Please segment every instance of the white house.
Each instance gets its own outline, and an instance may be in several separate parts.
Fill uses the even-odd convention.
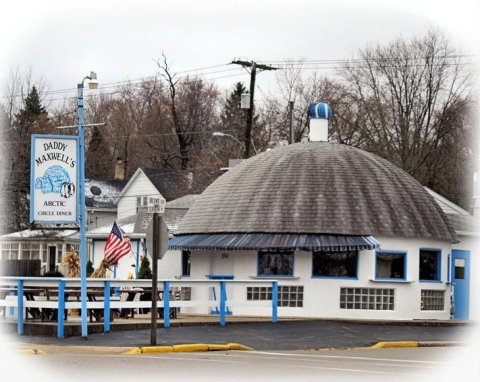
[[[148,169],[139,168],[133,175],[118,195],[114,202],[117,206],[116,216],[111,218],[103,226],[87,231],[87,238],[90,244],[89,256],[94,266],[98,266],[103,258],[106,241],[115,220],[130,238],[132,246],[131,253],[120,260],[118,265],[115,269],[113,276],[118,278],[137,277],[140,266],[141,257],[145,255],[147,235],[147,228],[152,218],[153,212],[162,213],[171,234],[177,229],[181,219],[194,202],[197,195],[186,194],[191,188],[191,179],[175,171],[168,170]],[[158,278],[170,278],[179,277],[183,274],[182,259],[182,252],[169,250],[159,262],[158,273]],[[178,195],[184,195],[178,199]]]

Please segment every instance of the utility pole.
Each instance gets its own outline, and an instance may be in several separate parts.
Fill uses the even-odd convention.
[[[289,129],[290,135],[289,144],[291,144],[295,143],[294,128],[294,101],[289,101]]]
[[[254,99],[255,83],[257,70],[276,70],[277,68],[267,65],[262,64],[258,64],[252,60],[252,62],[237,60],[235,60],[230,63],[240,65],[245,68],[250,68],[250,106],[248,112],[245,132],[244,145],[244,159],[248,159],[250,156],[251,134],[253,121],[254,111]]]
[[[160,216],[158,213],[154,213],[152,222],[153,226],[153,249],[151,254],[152,258],[152,298],[151,321],[151,336],[150,343],[152,346],[156,345],[157,337],[157,306],[158,286],[157,282],[158,276],[158,253],[160,244],[159,241],[160,240],[159,229],[160,223],[159,225]]]

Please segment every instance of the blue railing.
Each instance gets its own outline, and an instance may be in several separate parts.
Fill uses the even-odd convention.
[[[163,327],[170,328],[170,315],[171,309],[183,307],[204,307],[218,304],[219,314],[219,325],[226,326],[227,302],[229,306],[260,306],[265,307],[270,301],[237,301],[227,300],[227,286],[252,285],[264,285],[272,287],[271,313],[271,321],[275,323],[278,319],[278,282],[274,280],[229,280],[225,279],[215,280],[157,280],[163,290],[159,288],[163,293],[163,299],[158,301],[157,306],[164,309]],[[0,299],[0,307],[4,308],[5,315],[7,307],[17,310],[17,334],[24,334],[25,314],[27,308],[33,308],[57,311],[57,337],[64,338],[65,317],[63,312],[67,309],[81,309],[81,301],[72,301],[67,299],[67,288],[80,288],[80,278],[69,278],[0,277],[0,291],[4,291],[5,299]],[[87,279],[87,288],[93,289],[104,298],[100,301],[92,300],[87,301],[87,309],[103,310],[103,330],[106,334],[110,331],[111,309],[128,309],[151,308],[151,301],[119,301],[112,298],[112,290],[120,288],[151,288],[151,280],[91,279]],[[206,300],[188,301],[170,300],[171,284],[182,287],[217,286],[220,290],[220,301]],[[33,290],[37,290],[42,288],[57,296],[57,300],[44,300],[31,298]]]

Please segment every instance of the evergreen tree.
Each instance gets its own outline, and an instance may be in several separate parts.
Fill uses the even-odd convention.
[[[146,255],[142,259],[137,279],[151,279],[152,277],[152,272],[150,268],[150,263]]]
[[[113,174],[113,169],[109,145],[108,144],[103,137],[103,134],[99,128],[95,127],[92,130],[91,135],[86,154],[86,176],[94,178],[98,177],[103,178],[112,178]]]
[[[28,199],[30,179],[30,138],[33,133],[46,133],[50,127],[48,119],[48,114],[45,108],[41,103],[40,96],[35,86],[33,86],[24,100],[22,108],[15,115],[12,127],[8,133],[8,139],[12,141],[11,150],[9,156],[11,163],[11,172],[7,188],[15,207],[11,212],[12,219],[11,230],[18,230],[27,228],[29,223],[29,203]]]
[[[221,115],[222,129],[230,131],[232,135],[242,142],[245,133],[246,121],[246,114],[244,109],[241,109],[241,95],[246,93],[246,89],[242,82],[235,83],[235,87],[226,101]]]

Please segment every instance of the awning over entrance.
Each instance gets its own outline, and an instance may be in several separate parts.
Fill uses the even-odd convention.
[[[234,234],[230,233],[228,234],[201,234],[183,235],[177,236],[169,240],[169,249],[176,250],[294,250],[317,251],[340,251],[353,250],[374,249],[379,247],[379,242],[372,236],[359,236],[319,234],[283,234],[261,233],[242,233]]]

